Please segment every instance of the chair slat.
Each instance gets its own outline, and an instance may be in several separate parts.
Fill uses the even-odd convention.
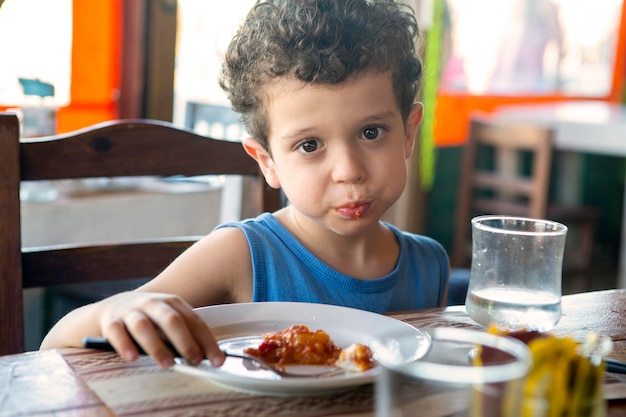
[[[68,246],[56,248],[43,248],[25,250],[22,255],[23,265],[23,288],[45,287],[75,283],[98,282],[116,280],[126,280],[138,278],[150,278],[156,276],[180,254],[200,238],[169,240],[156,239],[136,242],[89,246],[85,245]]]
[[[92,129],[84,129],[75,134],[69,134],[24,141],[21,150],[21,179],[28,180],[128,176],[156,175],[161,176],[182,175],[189,176],[219,174],[258,175],[258,167],[255,161],[246,154],[240,143],[213,139],[157,121],[113,121],[97,125]],[[172,138],[176,138],[176,148],[172,147]]]

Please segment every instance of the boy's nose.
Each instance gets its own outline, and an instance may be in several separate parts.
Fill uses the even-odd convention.
[[[356,152],[345,150],[344,151],[338,152],[333,159],[332,173],[334,182],[353,183],[361,182],[365,178],[366,172],[363,162]]]

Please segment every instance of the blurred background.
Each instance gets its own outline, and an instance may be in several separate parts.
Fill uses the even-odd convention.
[[[622,104],[625,98],[626,10],[621,0],[406,0],[415,10],[424,35],[420,47],[425,63],[424,91],[418,99],[426,104],[426,118],[420,133],[421,146],[410,166],[412,174],[405,195],[386,219],[403,228],[435,237],[451,252],[460,163],[470,117],[476,112],[493,113],[506,106],[581,101]],[[228,108],[228,103],[216,80],[228,42],[254,0],[230,0],[226,2],[198,0],[6,0],[0,4],[0,57],[0,110],[12,109],[22,116],[24,137],[66,132],[114,118],[154,118],[197,129],[202,128],[190,119],[190,103]],[[204,188],[176,191],[175,202],[187,205],[176,212],[168,211],[141,227],[142,206],[136,189],[125,184],[94,183],[73,194],[52,193],[43,199],[23,201],[33,215],[22,220],[30,223],[30,235],[23,237],[24,246],[50,244],[60,235],[68,241],[90,239],[77,231],[98,233],[96,224],[89,224],[89,214],[104,204],[118,204],[129,217],[120,229],[138,228],[135,235],[170,233],[171,223],[180,222],[185,234],[206,234],[218,221],[224,182],[215,180],[204,184]],[[575,174],[580,180],[577,202],[601,208],[594,248],[597,271],[586,290],[617,287],[622,234],[625,166],[623,155],[580,153]],[[84,223],[53,228],[53,220],[35,222],[35,215],[50,215],[62,199],[63,204],[83,204]],[[188,214],[200,194],[212,215]],[[44,307],[37,301],[34,316],[52,308],[49,298]],[[100,193],[97,200],[87,198],[95,188]],[[103,200],[101,191],[108,187],[114,190]],[[558,193],[559,183],[555,177],[551,192]],[[555,169],[567,173],[555,159]],[[45,119],[27,118],[41,113]],[[157,194],[170,190],[151,190]],[[56,315],[70,307],[64,305]]]

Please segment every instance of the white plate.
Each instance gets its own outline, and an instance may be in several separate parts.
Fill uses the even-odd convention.
[[[429,335],[399,320],[382,315],[352,308],[321,304],[288,302],[259,302],[209,306],[195,310],[208,323],[220,346],[232,351],[242,350],[246,347],[258,346],[263,333],[280,331],[294,324],[304,324],[314,331],[318,329],[324,330],[339,347],[346,347],[354,343],[364,343],[373,350],[376,360],[397,365],[411,362],[424,356],[429,349],[431,340]],[[180,361],[173,367],[177,371],[209,379],[216,383],[236,390],[271,395],[310,395],[330,392],[372,382],[381,369],[377,366],[364,372],[349,373],[323,378],[293,378],[281,379],[268,371],[247,368],[241,359],[228,358],[222,367],[214,368],[206,361],[195,367]]]

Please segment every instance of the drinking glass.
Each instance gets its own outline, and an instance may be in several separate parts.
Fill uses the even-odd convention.
[[[522,409],[523,391],[525,379],[531,364],[531,355],[525,344],[513,338],[493,335],[483,331],[442,327],[431,330],[432,345],[428,353],[422,358],[409,363],[395,363],[389,360],[393,355],[381,355],[378,363],[383,367],[375,382],[375,408],[377,417],[428,417],[443,416],[466,417],[519,417]]]
[[[530,330],[547,331],[553,328],[561,318],[561,293],[563,254],[567,231],[567,226],[553,221],[518,217],[492,216],[478,216],[472,220],[472,260],[469,285],[466,300],[466,308],[470,317],[477,322],[486,326],[494,324],[501,328],[511,330]]]

